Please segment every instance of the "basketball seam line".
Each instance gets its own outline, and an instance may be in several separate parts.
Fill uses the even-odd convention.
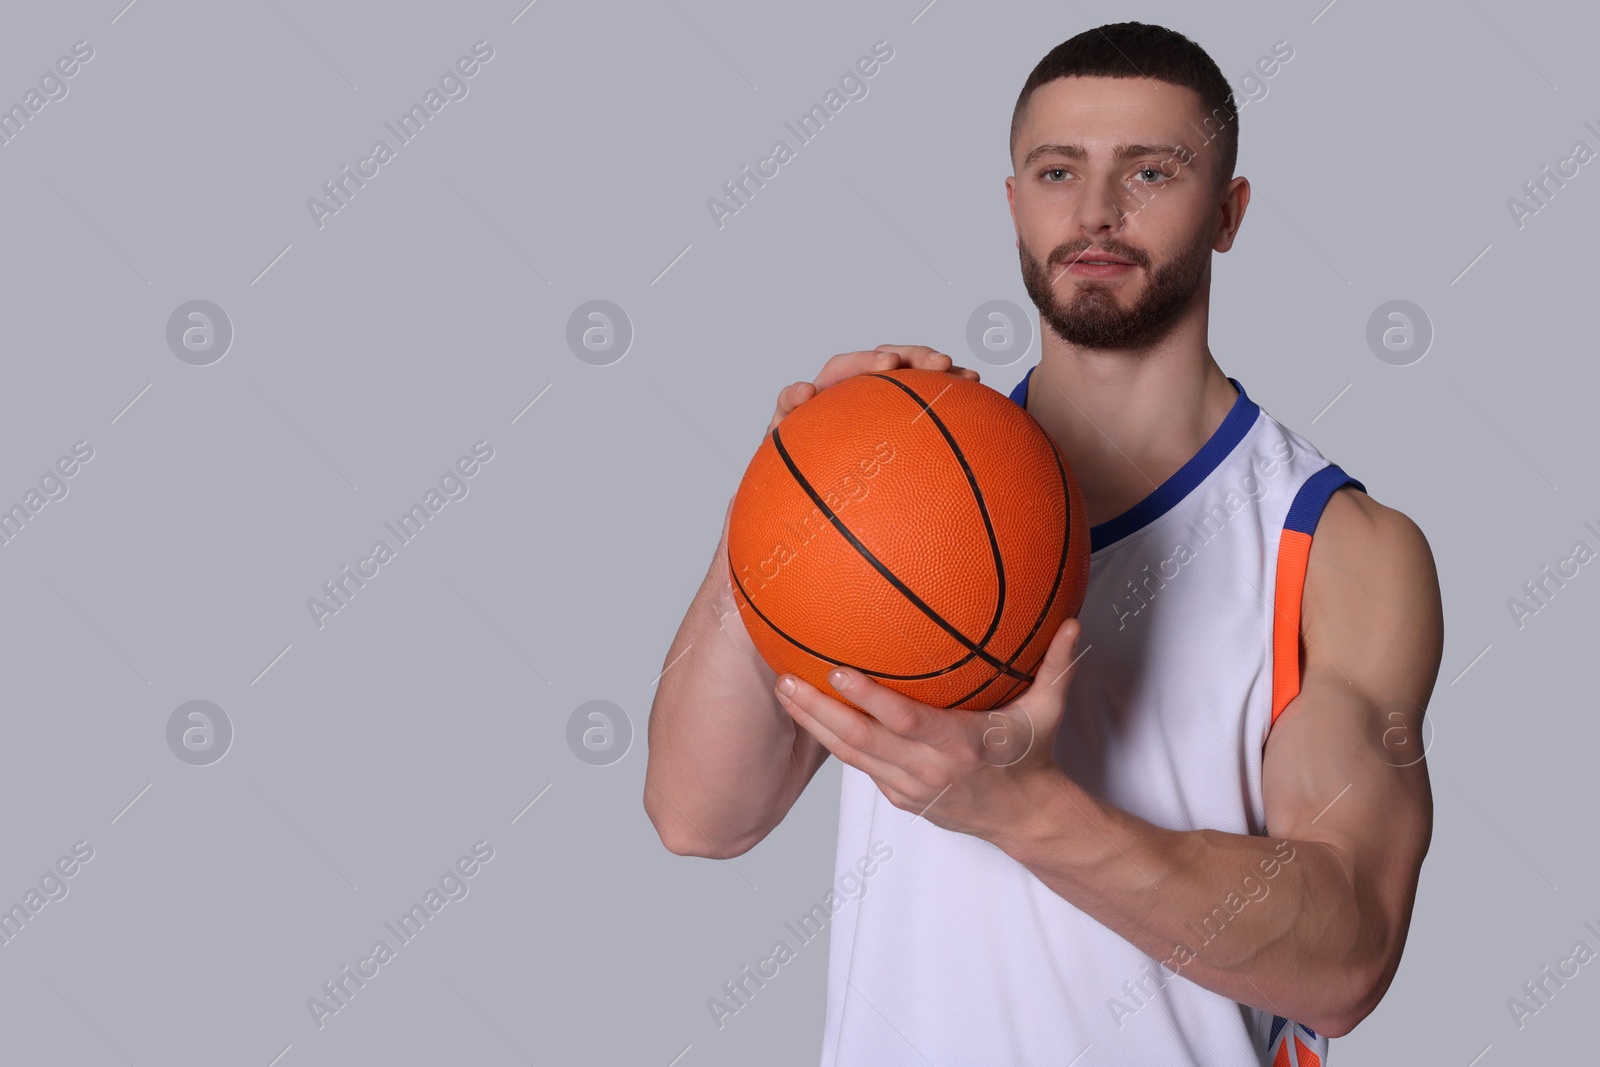
[[[1001,703],[1008,700],[1019,684],[1031,684],[1035,675],[1013,670],[1015,662],[1036,636],[1056,598],[1070,552],[1073,534],[1070,489],[1058,450],[1052,445],[1051,453],[1057,469],[1067,511],[1063,542],[1056,578],[1034,624],[1012,655],[1003,663],[963,635],[918,598],[849,531],[813,489],[783,445],[777,427],[771,432],[776,450],[797,483],[849,543],[915,606],[969,650],[968,654],[945,669],[918,675],[897,675],[850,665],[870,676],[895,680],[923,680],[937,677],[963,667],[978,655],[1001,672],[952,704],[952,708],[971,699],[1005,676],[1016,680]],[[995,559],[999,591],[996,614],[983,640],[987,641],[993,634],[1003,613],[1005,582],[1003,560],[981,490],[968,462],[945,425],[923,398],[895,379],[881,374],[871,376],[884,378],[915,400],[938,429],[964,471],[985,524]],[[732,580],[747,604],[776,633],[800,649],[824,661],[840,664],[844,662],[807,647],[774,624],[757,606],[735,573]]]
[[[992,667],[1016,677],[1015,672],[998,658],[962,633],[927,604],[871,552],[848,528],[820,496],[802,473],[781,440],[780,428],[774,427],[773,439],[776,450],[798,485],[807,494],[846,541],[854,547],[859,555],[931,621]],[[937,416],[924,405],[924,409],[942,433],[964,467],[966,463]],[[1003,566],[997,562],[999,594],[997,598],[997,614],[1003,610],[1004,581]],[[987,514],[980,497],[978,504],[987,524]],[[991,623],[989,637],[997,623]],[[993,545],[992,526],[988,531]],[[891,379],[885,379],[896,385],[901,384]],[[998,556],[998,548],[996,543],[993,549]]]

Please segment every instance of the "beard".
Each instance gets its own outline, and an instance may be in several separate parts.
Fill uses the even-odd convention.
[[[1205,279],[1211,248],[1209,236],[1204,235],[1149,275],[1150,261],[1146,254],[1114,242],[1099,242],[1099,249],[1130,261],[1148,274],[1148,284],[1133,306],[1123,310],[1117,299],[1117,285],[1086,278],[1073,277],[1076,294],[1069,304],[1059,304],[1051,282],[1064,274],[1064,267],[1090,246],[1087,242],[1073,242],[1054,249],[1047,266],[1033,256],[1024,242],[1018,245],[1024,286],[1046,324],[1067,343],[1089,349],[1124,350],[1148,346],[1164,337]]]

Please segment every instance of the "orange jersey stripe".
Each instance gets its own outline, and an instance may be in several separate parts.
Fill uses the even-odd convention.
[[[1281,712],[1298,693],[1300,685],[1300,666],[1299,645],[1302,596],[1312,536],[1300,531],[1284,528],[1281,536],[1275,583],[1274,604],[1271,719],[1274,723]]]

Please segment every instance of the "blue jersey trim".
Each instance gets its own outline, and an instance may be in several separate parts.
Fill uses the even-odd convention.
[[[1028,386],[1033,371],[1037,368],[1037,363],[1027,371],[1023,378],[1009,394],[1010,399],[1026,409],[1026,405]]]
[[[1312,535],[1328,500],[1337,489],[1349,483],[1365,493],[1367,488],[1359,481],[1351,477],[1335,464],[1330,464],[1307,479],[1298,491],[1285,519],[1284,528]]]
[[[1122,514],[1089,528],[1091,553],[1110,546],[1161,517],[1185,498],[1232,452],[1257,420],[1260,410],[1236,379],[1229,377],[1228,381],[1239,391],[1234,403],[1222,422],[1196,454],[1146,497]],[[1036,364],[1010,393],[1010,399],[1026,409],[1029,382]]]

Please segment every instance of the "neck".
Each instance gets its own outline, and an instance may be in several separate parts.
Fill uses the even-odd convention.
[[[1208,350],[1204,317],[1196,321],[1180,321],[1168,335],[1147,348],[1124,351],[1086,349],[1070,345],[1046,325],[1042,327],[1042,357],[1029,382],[1027,410],[1061,447],[1083,491],[1089,524],[1095,525],[1115,517],[1139,502],[1193,457],[1223,421],[1238,394]]]

